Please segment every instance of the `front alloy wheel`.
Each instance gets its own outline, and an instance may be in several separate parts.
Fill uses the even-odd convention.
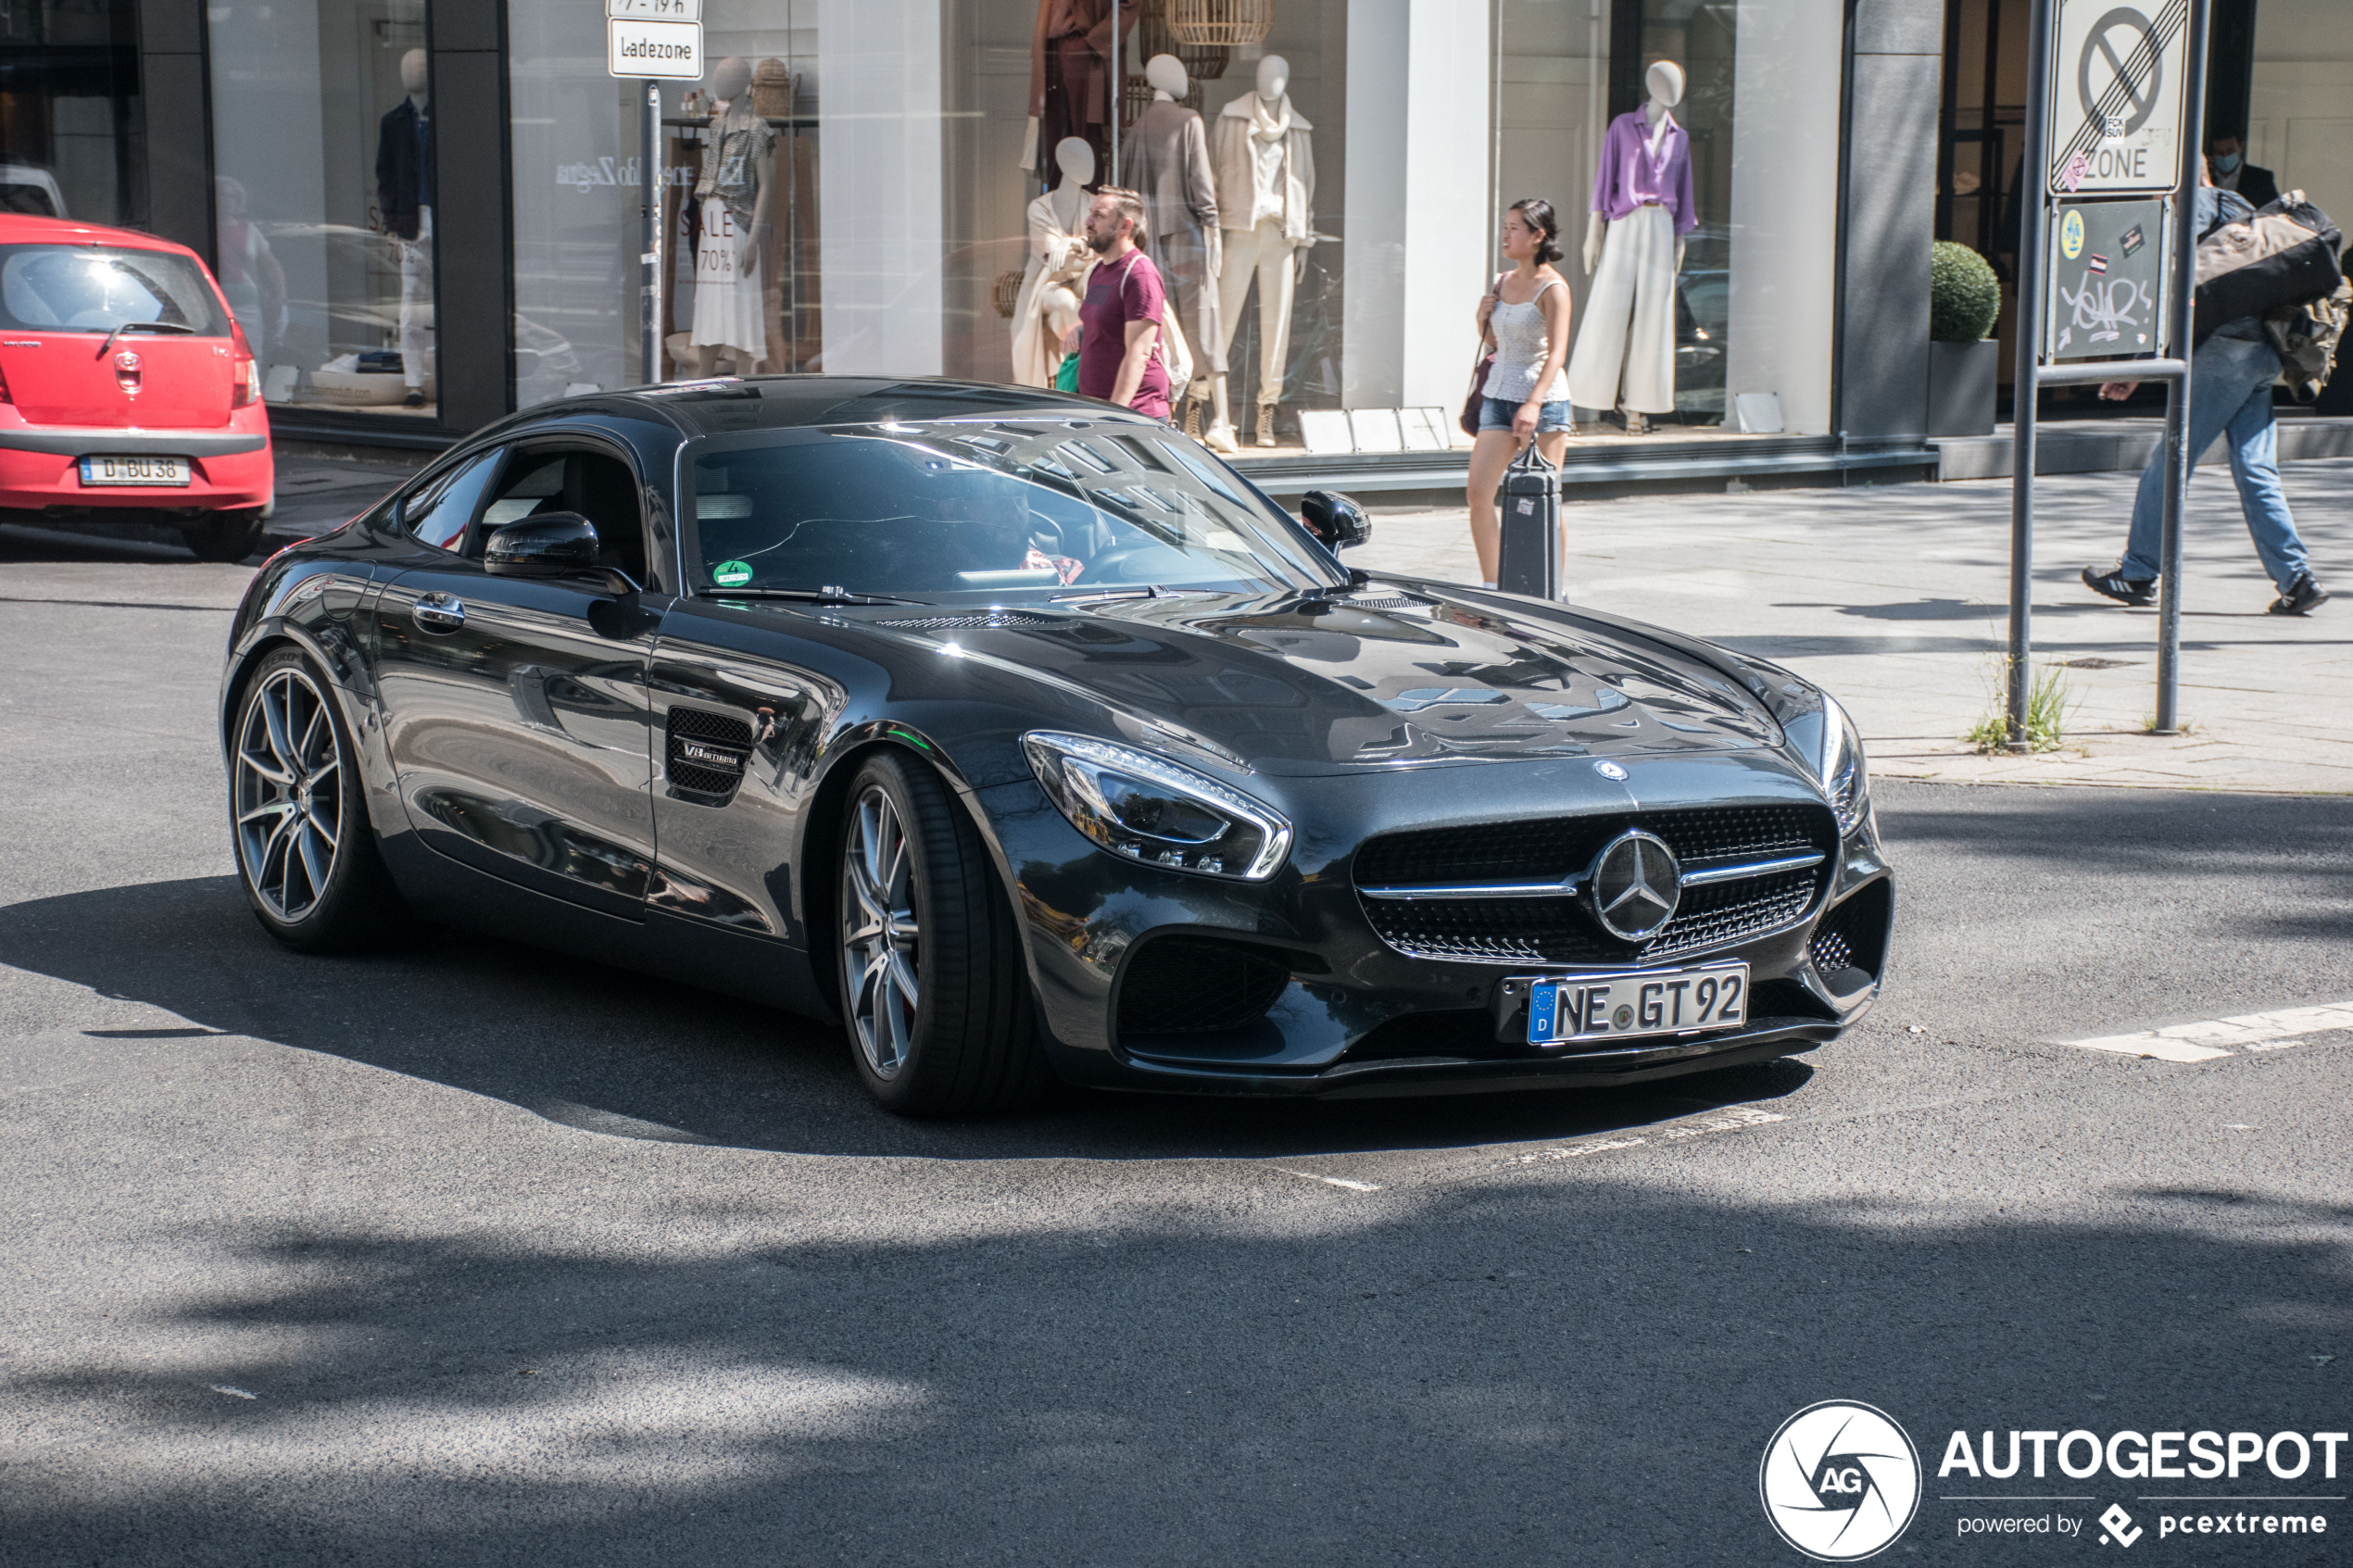
[[[895,1079],[910,1057],[920,1005],[920,926],[914,908],[912,869],[904,825],[887,791],[878,783],[867,785],[854,805],[844,859],[844,973],[850,1024],[867,1065],[878,1079]]]
[[[299,664],[281,663],[255,684],[245,705],[236,747],[234,817],[240,861],[254,898],[275,920],[292,924],[313,913],[331,883],[342,834],[343,759],[329,703]]]
[[[870,1093],[889,1110],[911,1115],[953,1115],[1000,1110],[1032,1099],[1050,1083],[1020,933],[983,840],[969,813],[952,798],[938,773],[911,756],[882,750],[864,759],[850,782],[839,831],[836,908],[840,1004],[856,1069]]]

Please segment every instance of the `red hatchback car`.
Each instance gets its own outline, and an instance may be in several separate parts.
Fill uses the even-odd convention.
[[[274,491],[274,466],[258,368],[214,280],[195,252],[152,235],[43,217],[0,214],[0,518],[49,522],[148,521],[178,527],[197,557],[214,561],[242,561],[257,547]]]

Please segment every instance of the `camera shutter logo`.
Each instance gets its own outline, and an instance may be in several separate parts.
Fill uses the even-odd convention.
[[[1759,1472],[1759,1493],[1769,1522],[1789,1545],[1818,1562],[1857,1562],[1880,1552],[1900,1537],[1916,1513],[1920,1496],[1921,1468],[1917,1449],[1899,1424],[1874,1406],[1844,1401],[1826,1401],[1804,1409],[1785,1422],[1769,1441]]]

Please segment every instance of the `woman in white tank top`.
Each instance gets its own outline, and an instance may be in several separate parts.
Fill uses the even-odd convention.
[[[1503,228],[1503,254],[1516,265],[1478,304],[1478,320],[1482,340],[1496,349],[1469,465],[1467,501],[1472,536],[1485,585],[1493,586],[1498,570],[1499,534],[1494,504],[1497,488],[1509,463],[1532,438],[1547,461],[1559,463],[1572,430],[1565,366],[1570,345],[1571,306],[1568,285],[1551,264],[1560,257],[1557,220],[1549,202],[1532,198],[1513,204]]]

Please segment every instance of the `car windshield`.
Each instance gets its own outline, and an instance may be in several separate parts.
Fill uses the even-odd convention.
[[[209,337],[227,336],[227,320],[198,263],[173,252],[84,245],[0,245],[0,311],[7,327],[22,330],[56,330],[106,333],[129,325],[157,324]]]
[[[846,590],[882,596],[939,596],[1146,585],[1250,593],[1331,585],[1345,575],[1253,491],[1197,445],[1177,433],[1126,422],[1046,420],[945,420],[767,433],[757,445],[724,439],[695,450],[686,555],[688,583],[711,590]]]

